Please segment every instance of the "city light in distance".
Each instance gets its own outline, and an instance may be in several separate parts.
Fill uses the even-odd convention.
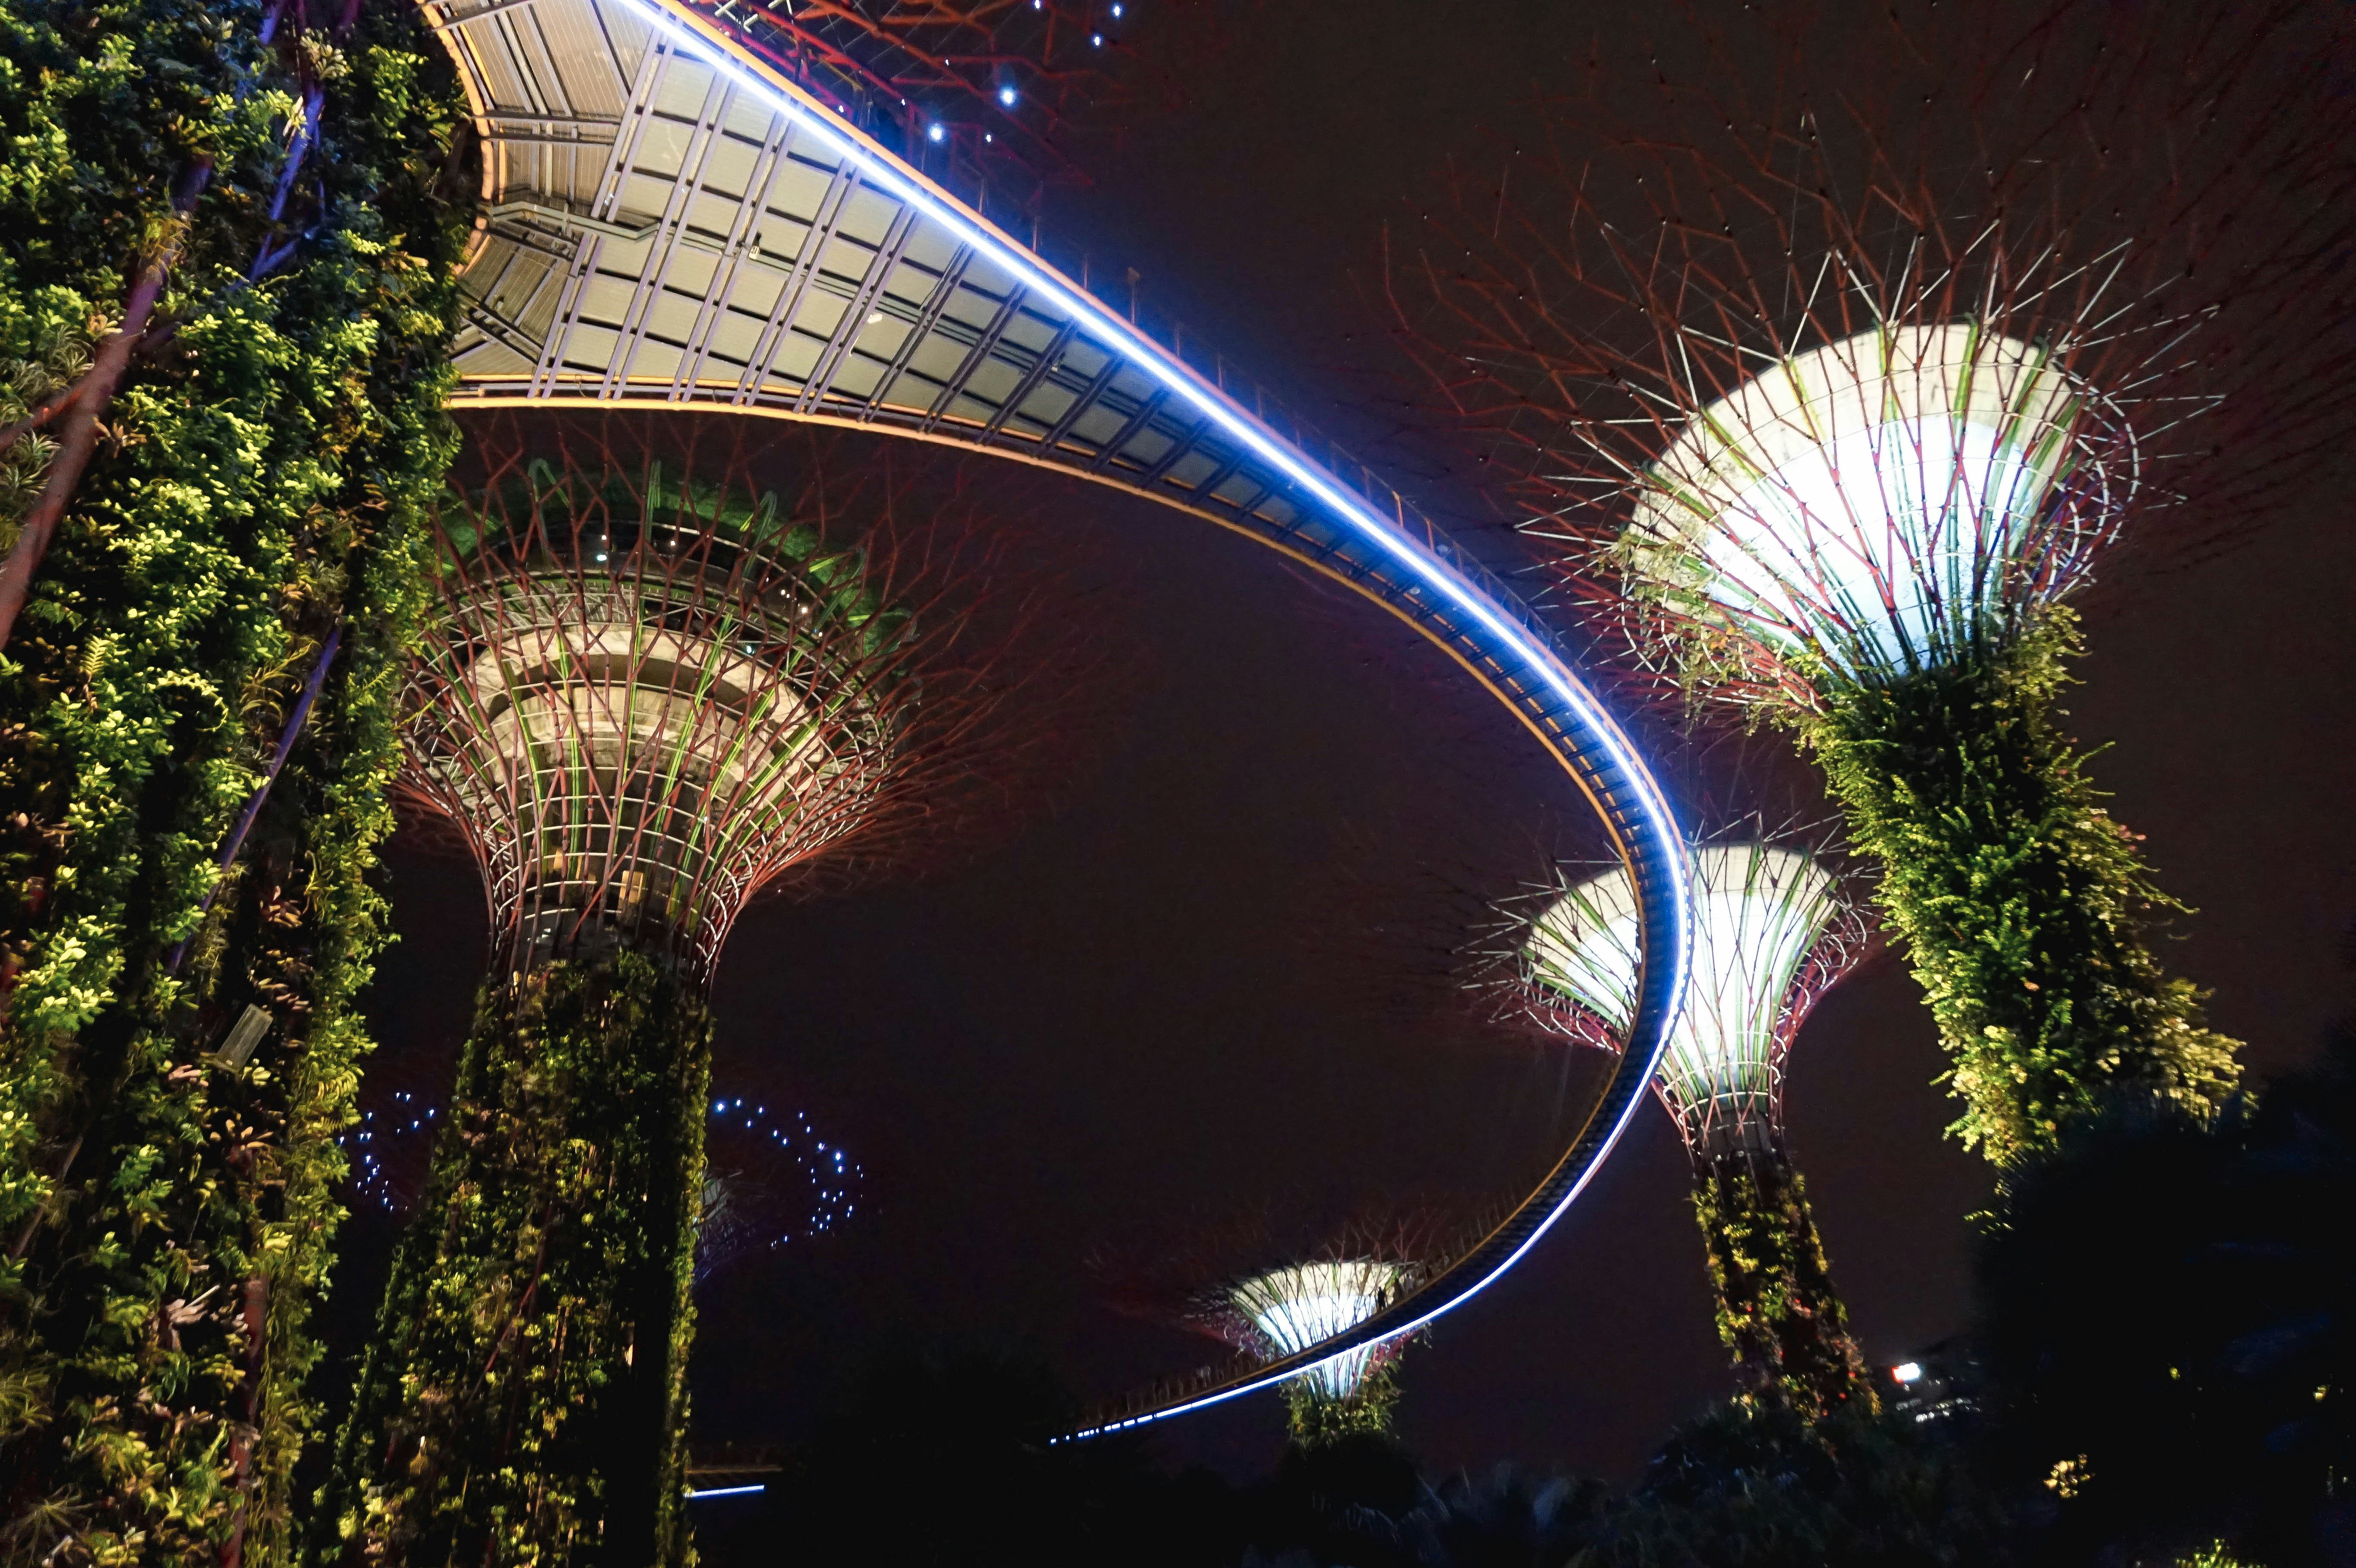
[[[1919,1363],[1911,1361],[1899,1365],[1891,1370],[1893,1380],[1902,1384],[1909,1384],[1920,1380],[1922,1375],[1922,1369]]]

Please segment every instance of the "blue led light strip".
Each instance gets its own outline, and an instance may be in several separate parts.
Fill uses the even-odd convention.
[[[1325,507],[1426,588],[1469,617],[1492,641],[1493,650],[1558,698],[1635,795],[1649,839],[1643,850],[1649,866],[1632,866],[1639,889],[1667,894],[1668,952],[1644,951],[1644,967],[1665,956],[1672,965],[1658,1017],[1632,1030],[1631,1050],[1605,1093],[1622,1102],[1611,1125],[1553,1204],[1503,1258],[1481,1268],[1469,1284],[1454,1281],[1462,1264],[1404,1304],[1308,1351],[1271,1363],[1258,1374],[1140,1416],[1073,1434],[1076,1438],[1130,1428],[1263,1389],[1369,1344],[1409,1334],[1471,1299],[1517,1264],[1576,1200],[1624,1130],[1657,1063],[1685,991],[1689,944],[1683,839],[1659,787],[1615,725],[1561,659],[1455,569],[1375,512],[1132,325],[837,117],[796,84],[745,59],[704,16],[660,0],[628,0],[656,30],[833,149],[870,184],[937,224],[1156,378],[1165,388]],[[1427,1293],[1445,1299],[1394,1323],[1394,1313],[1414,1306]],[[1640,1066],[1633,1053],[1646,1032]]]
[[[693,1500],[761,1493],[766,1490],[766,1484],[752,1484],[740,1486],[689,1490],[686,1494],[688,1500]]]

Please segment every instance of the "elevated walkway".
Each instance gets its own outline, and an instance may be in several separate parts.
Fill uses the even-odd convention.
[[[1124,1419],[1127,1426],[1268,1385],[1332,1355],[1416,1328],[1501,1276],[1569,1206],[1634,1112],[1682,989],[1686,948],[1681,841],[1657,785],[1537,615],[1369,473],[1290,422],[1213,360],[1207,369],[1153,339],[989,215],[853,124],[847,112],[798,84],[734,18],[752,15],[692,0],[425,0],[426,15],[458,61],[484,145],[483,209],[465,273],[468,322],[456,346],[457,409],[597,403],[688,410],[873,430],[1047,467],[1141,496],[1250,536],[1372,598],[1451,655],[1531,729],[1594,803],[1633,872],[1642,907],[1645,958],[1631,1050],[1560,1165],[1498,1231],[1412,1298],[1346,1335],[1245,1377]]]

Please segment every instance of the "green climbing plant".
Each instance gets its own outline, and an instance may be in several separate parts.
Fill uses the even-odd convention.
[[[1393,1412],[1399,1393],[1395,1360],[1378,1356],[1349,1394],[1339,1398],[1316,1387],[1313,1378],[1301,1376],[1284,1384],[1290,1438],[1301,1449],[1314,1449],[1353,1436],[1386,1436],[1391,1434]]]
[[[1697,1168],[1693,1200],[1717,1306],[1717,1328],[1744,1377],[1748,1392],[1778,1399],[1813,1420],[1850,1403],[1870,1408],[1876,1403],[1827,1264],[1801,1177],[1780,1150],[1710,1159]]]
[[[486,987],[427,1187],[398,1256],[312,1536],[317,1563],[455,1562],[630,1568],[686,1561],[685,1434],[694,1236],[701,1189],[711,1019],[697,987],[644,956],[625,951],[605,959],[562,961]]]
[[[2092,1108],[2108,1085],[2136,1085],[2199,1112],[2214,1108],[2236,1082],[2235,1043],[2203,1026],[2200,994],[2187,979],[2168,977],[2148,944],[2155,921],[2182,908],[2157,888],[2134,836],[2108,815],[2062,726],[2057,704],[2080,641],[2072,612],[2054,606],[1967,664],[1883,682],[1818,682],[1820,706],[1789,711],[1789,720],[1823,765],[1857,844],[1882,864],[1878,898],[1907,949],[1954,1062],[1948,1080],[1965,1109],[1951,1131],[2002,1165],[2051,1144],[2061,1126]]]
[[[337,1221],[335,1129],[347,1118],[364,1037],[351,1007],[383,932],[369,874],[389,823],[381,793],[397,759],[392,689],[419,614],[419,517],[455,444],[441,412],[466,209],[436,197],[451,175],[463,110],[452,70],[410,6],[369,0],[348,30],[263,41],[267,5],[140,3],[12,6],[0,19],[0,547],[49,479],[50,434],[16,427],[79,384],[143,271],[166,253],[172,263],[0,661],[0,1562],[132,1563],[284,1559],[293,1459],[312,1420],[300,1384],[316,1352],[306,1325]],[[215,869],[332,638],[339,650],[232,866]],[[225,1057],[251,1008],[262,1032]]]

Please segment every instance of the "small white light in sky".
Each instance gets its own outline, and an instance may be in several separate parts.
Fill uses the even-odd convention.
[[[1017,90],[1011,85],[1001,86],[998,95],[1002,105],[1012,107],[1017,100]]]
[[[942,125],[936,123],[929,127],[927,133],[928,139],[937,144],[942,142],[945,136],[945,130]]]

